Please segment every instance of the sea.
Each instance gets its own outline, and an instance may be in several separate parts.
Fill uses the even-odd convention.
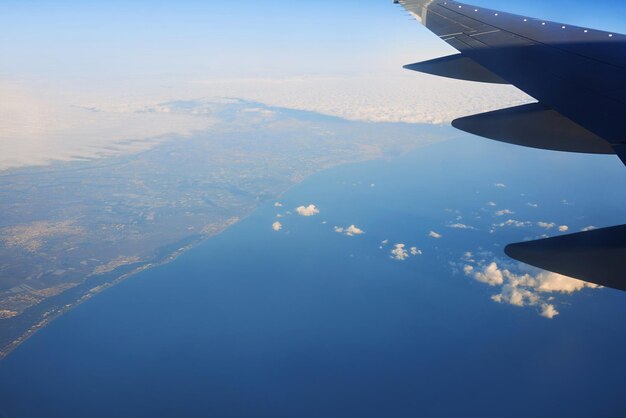
[[[464,136],[419,149],[401,157],[344,165],[318,173],[285,193],[279,200],[267,202],[247,218],[168,263],[137,274],[56,319],[0,362],[0,418],[61,417],[65,418],[214,417],[326,417],[626,417],[626,293],[606,288],[585,288],[547,292],[528,286],[521,301],[506,298],[507,287],[483,279],[493,262],[510,287],[513,279],[541,275],[506,258],[502,250],[507,243],[624,223],[626,171],[617,157],[564,154],[522,148]]]

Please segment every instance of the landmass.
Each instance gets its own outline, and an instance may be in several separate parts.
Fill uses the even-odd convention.
[[[277,198],[289,188],[318,171],[342,164],[400,155],[446,137],[447,131],[441,128],[398,123],[372,123],[351,121],[310,112],[268,107],[261,104],[233,100],[171,102],[141,111],[146,112],[176,112],[219,120],[211,129],[190,135],[161,138],[153,148],[139,153],[81,161],[55,163],[48,166],[5,170],[0,175],[0,359],[53,319],[105,289],[138,272],[173,259],[198,243],[221,232],[265,202]]]

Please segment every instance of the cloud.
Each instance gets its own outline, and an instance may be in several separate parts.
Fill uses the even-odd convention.
[[[475,272],[474,278],[479,281],[487,284],[493,286],[502,285],[504,280],[503,277],[503,273],[499,269],[496,263],[494,262],[488,266],[481,272]]]
[[[66,160],[88,158],[147,149],[159,143],[154,139],[167,134],[184,135],[211,128],[219,119],[210,113],[181,112],[166,103],[175,95],[178,100],[190,100],[196,97],[236,97],[273,106],[317,112],[349,119],[376,122],[445,123],[458,117],[531,102],[530,98],[512,86],[477,84],[414,73],[408,76],[395,68],[385,75],[310,75],[242,77],[231,76],[225,77],[208,76],[189,85],[189,80],[167,77],[167,85],[157,86],[158,81],[145,88],[141,82],[130,92],[124,83],[115,82],[98,85],[96,89],[68,88],[64,85],[6,81],[0,84],[0,168],[46,163],[53,159]],[[272,113],[267,109],[247,109],[248,117]],[[139,139],[128,145],[128,139]]]
[[[395,244],[394,248],[391,251],[391,258],[392,258],[399,261],[403,261],[409,258],[409,254],[407,250],[405,248],[405,244]]]
[[[527,206],[534,208],[538,208],[539,206],[538,204],[534,203],[527,203]]]
[[[530,226],[531,224],[530,222],[526,221],[520,221],[512,219],[508,219],[508,220],[499,224],[494,224],[492,225],[494,228],[497,227],[503,228],[508,226],[520,228]]]
[[[559,226],[558,230],[561,232],[565,232],[569,231],[569,226],[565,225],[560,225],[562,226]]]
[[[492,295],[491,299],[496,302],[509,304],[514,306],[523,307],[530,306],[538,308],[540,315],[551,319],[560,313],[551,302],[555,299],[551,294],[571,294],[586,288],[596,289],[602,287],[597,285],[555,273],[540,270],[535,274],[516,274],[507,269],[501,269],[495,261],[477,271],[473,265],[466,264],[464,268],[464,273],[478,281],[489,285],[493,287],[500,286],[500,292]]]
[[[554,305],[546,303],[542,303],[541,306],[541,316],[550,319],[554,318],[557,315],[559,315],[559,312],[555,309]]]
[[[494,85],[477,85],[457,80],[438,78],[423,74],[416,73],[409,76],[399,73],[394,69],[394,73],[358,76],[336,76],[320,75],[285,77],[230,79],[209,78],[194,85],[195,94],[228,97],[237,97],[274,106],[313,111],[353,120],[363,120],[375,122],[445,123],[462,116],[527,103],[533,100],[512,86]],[[457,102],[457,107],[448,105]],[[418,95],[413,93],[420,90]]]
[[[320,213],[319,209],[315,206],[315,205],[311,204],[307,206],[301,206],[296,208],[296,211],[299,215],[307,217],[316,215]]]
[[[274,203],[274,207],[280,208],[278,207],[283,207],[282,203],[278,202],[276,202]]]
[[[411,255],[415,256],[420,255],[424,254],[423,253],[421,250],[416,247],[411,247],[410,250]]]
[[[272,225],[272,229],[277,232],[281,230],[283,227],[283,225],[279,222],[274,222]]]
[[[508,209],[504,209],[496,212],[495,213],[496,216],[511,215],[515,213],[515,212]]]
[[[434,231],[429,231],[431,232],[427,235],[432,238],[438,239],[442,238],[442,235]]]
[[[475,262],[474,258],[473,258],[474,256],[472,252],[467,252],[463,254],[462,260],[468,262]]]
[[[585,232],[591,231],[599,228],[596,228],[598,227],[593,226],[588,226],[584,228],[580,231]]]
[[[498,183],[494,184],[495,187],[500,188],[505,188],[507,187],[506,184],[501,183]]]
[[[208,130],[218,122],[213,116],[199,117],[177,113],[146,112],[149,100],[138,99],[142,103],[135,103],[128,91],[108,89],[106,93],[87,93],[80,89],[61,88],[52,83],[43,84],[0,80],[0,170],[16,167],[48,164],[54,161],[70,161],[97,158],[144,151],[164,142],[170,134],[187,136],[199,131]],[[96,106],[97,101],[106,102],[106,106]]]
[[[497,206],[495,202],[491,201],[487,203],[487,205],[493,207]]]
[[[537,225],[542,228],[547,229],[551,229],[555,227],[556,227],[556,225],[555,223],[551,223],[545,222],[539,221],[541,222],[537,222]]]
[[[448,228],[459,229],[469,229],[474,230],[477,228],[460,223],[456,223],[447,226]]]
[[[366,232],[359,228],[354,225],[350,225],[346,230],[346,235],[351,236],[356,235],[360,235],[365,233]]]
[[[340,233],[342,233],[348,236],[362,235],[366,232],[357,227],[353,224],[348,227],[345,228],[336,226],[334,228],[335,232]]]

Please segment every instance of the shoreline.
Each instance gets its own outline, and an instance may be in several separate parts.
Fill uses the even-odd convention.
[[[81,293],[80,297],[58,308],[42,313],[40,321],[31,326],[17,338],[4,346],[0,347],[0,362],[7,358],[10,354],[34,335],[55,320],[101,293],[113,287],[142,272],[173,262],[180,256],[214,237],[219,235],[238,223],[248,217],[258,209],[258,207],[246,215],[233,221],[233,217],[226,221],[222,229],[213,234],[202,236],[168,254],[161,260],[142,264],[128,271],[121,274],[113,274],[113,280],[106,280],[102,283],[94,286],[86,286],[91,277],[87,277],[84,282],[75,287],[85,286],[87,290]],[[107,277],[106,272],[101,276]],[[58,296],[62,297],[63,293]]]
[[[279,200],[291,190],[312,176],[327,170],[350,164],[355,164],[384,159],[397,158],[424,147],[447,140],[445,139],[427,141],[397,155],[377,155],[353,161],[345,161],[335,165],[328,166],[307,174],[285,189],[279,195],[260,204],[244,215],[231,217],[224,222],[217,231],[193,239],[193,235],[189,237],[190,241],[172,252],[166,254],[161,260],[149,261],[120,274],[114,271],[92,276],[87,276],[84,281],[73,288],[75,290],[82,288],[79,296],[67,301],[60,305],[37,314],[39,320],[30,326],[16,338],[4,346],[0,346],[0,362],[6,358],[21,345],[42,329],[66,313],[104,291],[144,271],[167,264],[174,261],[180,256],[214,237],[219,235],[238,223],[254,214],[262,205],[274,200]],[[90,279],[100,277],[101,283],[88,285]],[[54,302],[49,300],[45,300],[31,308],[41,308],[44,302]],[[58,295],[59,298],[68,297],[67,293],[73,289],[71,289]],[[119,266],[122,268],[132,266],[132,265]]]

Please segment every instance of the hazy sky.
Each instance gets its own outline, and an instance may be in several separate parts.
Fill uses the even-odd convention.
[[[260,0],[216,1],[212,0],[142,1],[49,1],[5,0],[0,7],[0,23],[5,41],[0,44],[2,59],[0,70],[4,75],[68,76],[205,74],[225,76],[275,75],[370,72],[396,66],[412,52],[416,59],[448,50],[437,39],[404,15],[402,9],[388,0],[318,0],[314,1]],[[626,1],[599,0],[592,3],[558,0],[475,0],[473,4],[577,24],[595,26],[616,31],[625,30]]]
[[[192,0],[85,1],[81,0],[5,0],[0,3],[0,24],[3,36],[0,55],[0,169],[61,159],[107,155],[126,139],[146,140],[146,147],[154,143],[150,138],[171,133],[180,134],[209,127],[212,121],[157,115],[147,116],[143,111],[170,100],[222,97],[238,97],[274,105],[315,111],[360,120],[444,123],[460,116],[517,104],[529,99],[514,88],[455,81],[406,71],[401,65],[456,52],[388,0],[240,0],[236,1]],[[475,0],[474,4],[548,19],[626,33],[626,1],[600,0],[591,3],[559,0]],[[86,107],[100,112],[87,112]]]

